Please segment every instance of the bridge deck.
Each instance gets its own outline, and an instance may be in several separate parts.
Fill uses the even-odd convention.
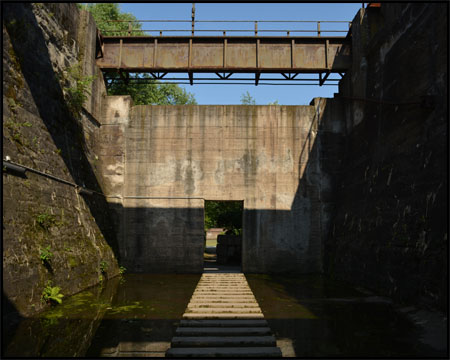
[[[250,37],[226,36],[222,37],[206,36],[110,36],[102,38],[101,55],[97,60],[97,65],[104,71],[119,71],[127,73],[153,73],[155,78],[163,78],[156,73],[188,73],[192,80],[192,73],[217,73],[221,79],[227,79],[227,74],[238,73],[254,73],[257,77],[262,73],[280,73],[284,74],[345,72],[351,64],[351,47],[349,37],[264,37],[256,36]],[[285,75],[286,79],[292,79],[291,75]]]

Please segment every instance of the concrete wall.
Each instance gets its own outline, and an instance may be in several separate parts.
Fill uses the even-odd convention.
[[[130,100],[125,97],[110,97],[98,138],[100,142],[104,139],[100,161],[107,178],[108,199],[116,214],[121,256],[126,267],[132,271],[201,272],[203,267],[204,229],[204,200],[244,200],[243,270],[247,272],[317,272],[322,270],[322,238],[327,229],[332,201],[330,176],[336,159],[325,156],[319,139],[323,139],[323,147],[332,150],[339,146],[343,128],[338,104],[334,114],[324,112],[325,99],[316,99],[312,106],[136,106],[129,108]]]
[[[342,174],[338,188],[337,208],[330,239],[326,248],[328,271],[335,276],[403,301],[445,309],[447,305],[448,267],[448,184],[447,180],[448,164],[447,142],[448,138],[448,63],[447,4],[429,3],[382,4],[380,9],[362,9],[353,22],[353,68],[340,83],[340,95],[346,106],[347,135]],[[357,101],[351,97],[364,98]]]
[[[99,128],[98,118],[101,110],[101,100],[106,94],[101,73],[95,68],[95,24],[91,16],[85,12],[79,12],[75,4],[64,3],[40,4],[10,3],[3,4],[3,156],[9,156],[12,161],[94,190],[101,193],[100,175],[96,169],[96,155],[93,150],[95,130]],[[18,312],[24,315],[29,315],[45,306],[41,299],[43,290],[48,280],[53,280],[53,286],[59,286],[66,297],[99,282],[100,262],[105,260],[109,264],[106,277],[117,275],[118,267],[115,253],[115,238],[105,198],[100,195],[86,196],[78,194],[75,188],[28,171],[24,178],[3,171],[3,292],[4,316]],[[76,87],[76,81],[70,75],[68,69],[78,64],[82,66],[84,75],[98,75],[91,87],[91,96],[81,111],[75,115],[67,101],[68,89]],[[40,250],[48,246],[54,255],[48,267],[40,261]],[[39,219],[48,219],[48,226],[39,226]]]

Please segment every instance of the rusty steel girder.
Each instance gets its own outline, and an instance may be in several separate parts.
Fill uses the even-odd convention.
[[[166,36],[162,37],[142,36],[103,36],[102,41],[103,57],[97,59],[97,65],[104,71],[116,70],[128,73],[188,73],[191,78],[193,73],[253,73],[257,76],[262,73],[342,73],[350,67],[351,61],[351,42],[349,37],[242,37],[232,36],[228,37],[198,36]]]

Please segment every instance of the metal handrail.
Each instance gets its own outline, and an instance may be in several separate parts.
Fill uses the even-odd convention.
[[[249,32],[254,33],[256,37],[260,33],[286,33],[288,37],[292,33],[317,33],[318,38],[323,33],[347,33],[349,30],[329,29],[321,29],[321,24],[333,23],[348,24],[349,29],[351,26],[351,22],[347,21],[335,21],[331,20],[317,21],[293,20],[257,20],[196,20],[129,20],[110,20],[105,23],[128,23],[128,29],[118,30],[107,30],[103,31],[103,34],[113,34],[122,32],[126,32],[131,37],[133,33],[142,32],[146,33],[151,32],[159,32],[160,37],[165,32],[190,32],[193,37],[196,32],[221,32],[225,37],[227,32],[229,33],[242,32]],[[254,29],[251,30],[247,29],[238,30],[238,29],[195,29],[195,23],[254,23]],[[145,22],[158,23],[191,23],[192,25],[191,29],[133,29],[132,24]],[[316,29],[292,29],[287,30],[273,29],[258,29],[258,23],[301,23],[316,24]]]

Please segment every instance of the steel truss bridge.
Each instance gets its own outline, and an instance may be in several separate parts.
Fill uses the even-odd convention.
[[[160,80],[178,83],[195,84],[229,83],[239,84],[302,85],[335,85],[351,65],[351,22],[341,21],[210,21],[194,20],[194,8],[192,20],[139,20],[140,26],[137,30],[134,22],[110,21],[119,23],[121,31],[105,31],[97,34],[97,64],[104,73],[108,86],[112,81],[137,82]],[[144,24],[154,24],[160,22],[165,26],[174,25],[172,29],[139,29]],[[191,29],[179,29],[183,22],[191,24]],[[217,24],[227,24],[227,29],[217,28]],[[205,24],[214,25],[210,28],[204,28]],[[344,36],[334,36],[339,32]]]

